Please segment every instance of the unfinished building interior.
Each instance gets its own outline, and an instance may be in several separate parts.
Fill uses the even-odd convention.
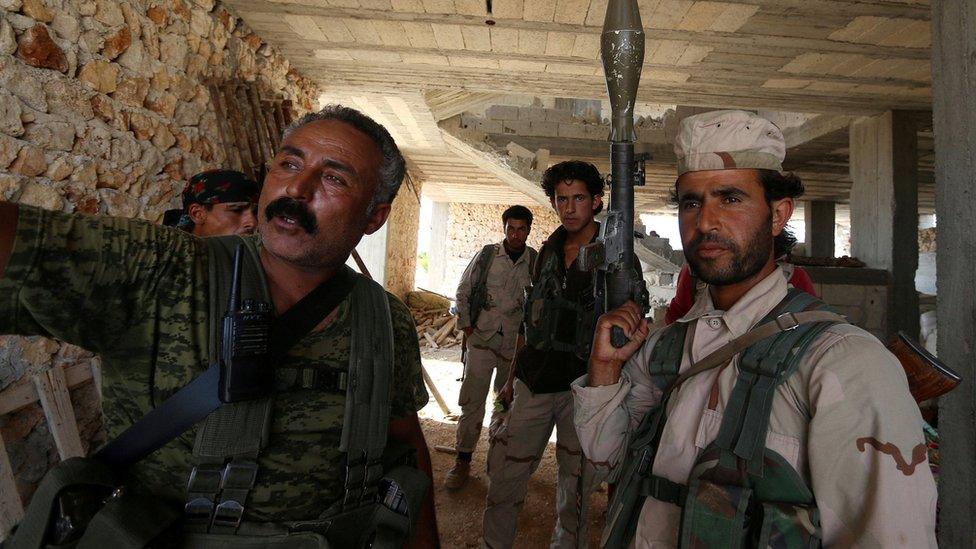
[[[559,222],[539,184],[542,170],[564,159],[582,159],[608,173],[609,108],[599,50],[605,0],[0,0],[0,198],[49,209],[159,220],[164,210],[179,206],[179,193],[191,174],[221,166],[261,178],[286,126],[295,117],[333,102],[361,110],[389,129],[407,158],[408,176],[386,225],[357,248],[367,271],[401,299],[418,287],[452,297],[464,267],[485,243],[501,240],[501,212],[507,205],[526,204],[537,217],[528,243],[537,247]],[[976,3],[949,0],[639,0],[647,43],[636,111],[639,151],[647,152],[646,185],[636,190],[636,212],[643,226],[637,249],[658,312],[674,294],[675,277],[684,262],[671,195],[675,181],[674,138],[680,121],[691,114],[730,108],[752,110],[782,128],[788,148],[785,169],[799,175],[807,189],[790,225],[802,241],[793,259],[807,269],[821,298],[883,341],[902,331],[917,339],[963,377],[964,384],[937,403],[941,439],[940,542],[947,547],[974,546],[976,523],[969,517],[976,501],[976,398],[971,381],[976,377],[976,244],[970,226],[976,214],[972,175],[976,167]],[[104,442],[99,409],[99,357],[55,340],[0,336],[0,533],[17,522],[42,476],[54,462],[86,452]]]

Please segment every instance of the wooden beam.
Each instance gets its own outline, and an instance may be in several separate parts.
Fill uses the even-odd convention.
[[[0,393],[0,415],[9,414],[37,401],[38,397],[37,390],[31,381],[23,381],[10,386]],[[75,363],[63,368],[69,389],[79,385],[93,378],[92,368],[83,363]]]
[[[2,435],[0,433],[0,535],[6,533],[23,518],[24,510],[12,468]]]
[[[62,460],[72,457],[80,457],[84,455],[84,450],[79,434],[64,370],[61,366],[57,365],[43,372],[35,375],[33,381],[46,418],[60,456]]]

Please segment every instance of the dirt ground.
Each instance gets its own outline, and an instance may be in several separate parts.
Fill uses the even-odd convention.
[[[446,490],[443,486],[443,478],[454,463],[454,454],[436,450],[438,446],[454,449],[456,422],[444,414],[431,394],[431,402],[420,413],[423,428],[432,455],[437,516],[442,546],[446,548],[462,548],[479,547],[481,542],[482,516],[488,481],[485,471],[485,460],[487,449],[487,422],[472,462],[472,475],[465,487],[457,491]],[[520,513],[515,547],[520,548],[543,548],[548,546],[555,522],[555,482],[557,469],[554,452],[554,433],[538,469],[530,479],[525,504]],[[424,366],[453,413],[459,413],[457,402],[462,368],[459,348],[424,351]],[[606,506],[605,486],[590,497],[590,547],[597,547]]]

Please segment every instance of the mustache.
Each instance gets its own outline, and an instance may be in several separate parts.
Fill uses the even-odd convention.
[[[738,247],[732,240],[724,238],[712,233],[701,233],[690,242],[689,247],[691,252],[695,252],[702,245],[706,243],[713,244],[717,244],[733,252],[738,252]]]
[[[275,217],[282,216],[294,219],[299,226],[309,234],[314,234],[318,231],[317,222],[315,218],[303,203],[289,197],[280,197],[267,205],[265,211],[266,220],[270,221]]]

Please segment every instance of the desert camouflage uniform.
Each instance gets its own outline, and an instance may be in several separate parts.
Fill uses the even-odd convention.
[[[870,333],[848,324],[837,324],[818,336],[801,360],[797,372],[776,388],[765,446],[784,457],[812,489],[821,517],[823,545],[829,547],[934,547],[936,488],[927,461],[919,410],[909,393],[905,374],[897,361]],[[639,352],[625,364],[620,381],[614,385],[587,388],[585,375],[574,383],[577,429],[586,457],[605,471],[621,461],[629,435],[652,405],[658,402],[662,392],[651,384],[645,365],[660,333],[652,335]],[[738,357],[726,366],[705,372],[687,380],[668,402],[668,418],[653,466],[653,474],[684,484],[700,452],[715,440],[738,372]],[[709,292],[702,292],[689,313],[677,322],[693,323],[680,367],[683,371],[732,339],[746,333],[787,294],[787,283],[779,268],[747,292],[728,312],[715,310]],[[649,497],[643,505],[633,546],[661,548],[676,547],[681,508]]]
[[[207,368],[209,339],[207,257],[203,241],[180,231],[135,220],[62,214],[21,206],[14,249],[0,286],[0,333],[53,336],[103,355],[103,408],[110,440]],[[343,495],[344,472],[339,446],[346,395],[302,388],[295,368],[348,369],[351,330],[349,322],[350,302],[339,305],[335,319],[322,330],[305,336],[277,366],[269,443],[258,459],[260,469],[243,518],[253,521],[285,521],[313,519]],[[391,387],[391,418],[402,417],[420,409],[428,399],[422,380],[414,324],[404,304],[389,295],[396,351]],[[181,506],[192,459],[195,426],[131,469],[135,490],[146,491]]]
[[[458,403],[462,411],[458,422],[456,447],[459,452],[471,452],[475,449],[481,430],[485,412],[485,401],[495,372],[493,388],[495,393],[499,392],[508,377],[522,318],[522,308],[524,300],[524,288],[530,284],[532,260],[538,253],[527,245],[521,256],[513,263],[502,243],[495,245],[493,258],[486,279],[488,307],[480,312],[472,334],[467,339],[464,379],[460,391]],[[462,329],[471,326],[471,313],[468,302],[473,287],[480,279],[479,253],[472,260],[462,275],[457,291],[458,327]],[[492,412],[492,425],[498,424],[500,414]]]

